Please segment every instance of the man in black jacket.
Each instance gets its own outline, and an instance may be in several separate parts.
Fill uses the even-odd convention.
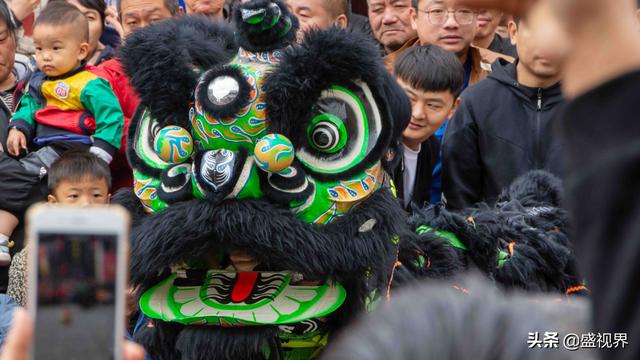
[[[460,62],[454,54],[434,45],[412,47],[401,54],[397,59],[395,64],[394,73],[399,83],[411,100],[412,108],[411,121],[403,133],[403,144],[404,152],[401,164],[392,175],[398,193],[398,197],[402,199],[404,205],[408,210],[412,202],[422,207],[429,202],[432,182],[432,174],[435,166],[439,159],[440,143],[433,135],[454,112],[459,102],[459,95],[462,89],[464,80],[464,70]]]
[[[450,209],[461,209],[482,201],[492,204],[502,190],[518,177],[531,170],[543,169],[562,176],[561,150],[557,137],[553,134],[555,125],[553,118],[563,101],[560,85],[560,54],[542,42],[535,40],[533,35],[536,30],[524,20],[509,23],[510,34],[516,43],[519,59],[513,64],[500,60],[493,64],[493,72],[487,79],[468,89],[462,94],[462,101],[447,129],[443,147],[443,194]]]

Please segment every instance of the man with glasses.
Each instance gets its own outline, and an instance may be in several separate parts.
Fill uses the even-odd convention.
[[[413,43],[409,43],[385,58],[386,64],[393,64],[398,55],[411,46],[420,45],[434,44],[454,53],[464,66],[465,71],[464,84],[465,89],[468,85],[474,84],[487,77],[491,70],[490,64],[500,57],[513,62],[513,58],[484,49],[478,48],[471,45],[475,37],[477,29],[477,14],[475,9],[456,5],[456,0],[417,0],[417,14],[413,17],[412,26],[417,32],[418,38]]]

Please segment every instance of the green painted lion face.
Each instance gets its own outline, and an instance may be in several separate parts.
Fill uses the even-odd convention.
[[[225,200],[234,199],[263,198],[265,193],[276,192],[288,198],[287,204],[301,220],[311,223],[329,223],[343,215],[382,186],[385,176],[382,166],[382,144],[388,143],[391,125],[379,106],[370,86],[360,78],[335,82],[320,90],[308,107],[296,121],[296,133],[287,130],[287,135],[270,132],[270,123],[275,120],[270,116],[267,95],[268,83],[279,77],[279,62],[284,52],[252,53],[242,50],[229,64],[217,66],[204,72],[200,77],[194,93],[194,101],[189,113],[189,129],[170,124],[162,128],[149,112],[142,113],[136,139],[136,154],[151,166],[163,170],[165,180],[135,171],[136,194],[150,214],[162,211],[177,199],[183,201],[188,198]]]
[[[372,281],[364,274],[391,270],[402,210],[386,187],[386,170],[409,113],[408,100],[393,78],[383,68],[375,49],[360,37],[337,29],[310,34],[301,45],[250,51],[243,47],[223,61],[201,47],[212,42],[210,24],[197,24],[203,27],[202,42],[180,44],[183,48],[177,65],[164,59],[153,65],[154,72],[138,70],[136,61],[130,60],[132,79],[143,101],[131,124],[128,153],[134,172],[134,194],[147,215],[136,221],[131,271],[134,284],[141,284],[141,310],[153,319],[190,325],[203,324],[223,326],[267,325],[290,326],[334,313],[347,300],[362,302],[359,283]],[[163,49],[156,38],[168,32],[143,29],[128,39],[123,54],[156,53]],[[267,9],[242,11],[242,19],[262,18],[255,23],[276,26],[280,11],[270,4]],[[193,37],[196,20],[181,19],[159,26]],[[176,84],[185,85],[175,98],[162,91]],[[255,260],[250,266],[241,266],[237,253]],[[162,79],[163,73],[185,78],[174,82]],[[385,276],[377,274],[375,281],[385,281]],[[193,61],[183,65],[184,54]]]

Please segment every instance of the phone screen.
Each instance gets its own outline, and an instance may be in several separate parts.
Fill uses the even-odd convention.
[[[100,235],[45,233],[39,233],[38,237],[37,272],[37,304],[35,334],[34,359],[113,359],[114,336],[114,327],[116,319],[116,299],[117,235]]]

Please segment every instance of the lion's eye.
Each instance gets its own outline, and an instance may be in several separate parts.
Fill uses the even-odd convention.
[[[335,153],[343,149],[347,142],[347,131],[344,122],[338,116],[331,114],[320,114],[313,119],[307,131],[308,140],[312,147],[319,151],[329,153]]]
[[[320,97],[315,103],[311,111],[306,129],[306,143],[299,147],[296,156],[308,170],[318,173],[335,175],[352,168],[362,162],[378,140],[382,128],[379,110],[375,105],[375,101],[370,90],[366,84],[359,81],[342,85],[334,85],[322,92]]]
[[[195,108],[197,112],[204,112],[213,122],[236,117],[238,112],[242,110],[248,104],[251,93],[254,88],[249,84],[247,77],[243,70],[237,66],[219,66],[211,69],[204,74],[200,80],[196,89],[195,99],[196,103]]]
[[[237,98],[240,90],[240,85],[236,79],[230,76],[224,75],[212,79],[209,84],[207,90],[207,97],[211,103],[217,106],[224,106],[229,104]]]

